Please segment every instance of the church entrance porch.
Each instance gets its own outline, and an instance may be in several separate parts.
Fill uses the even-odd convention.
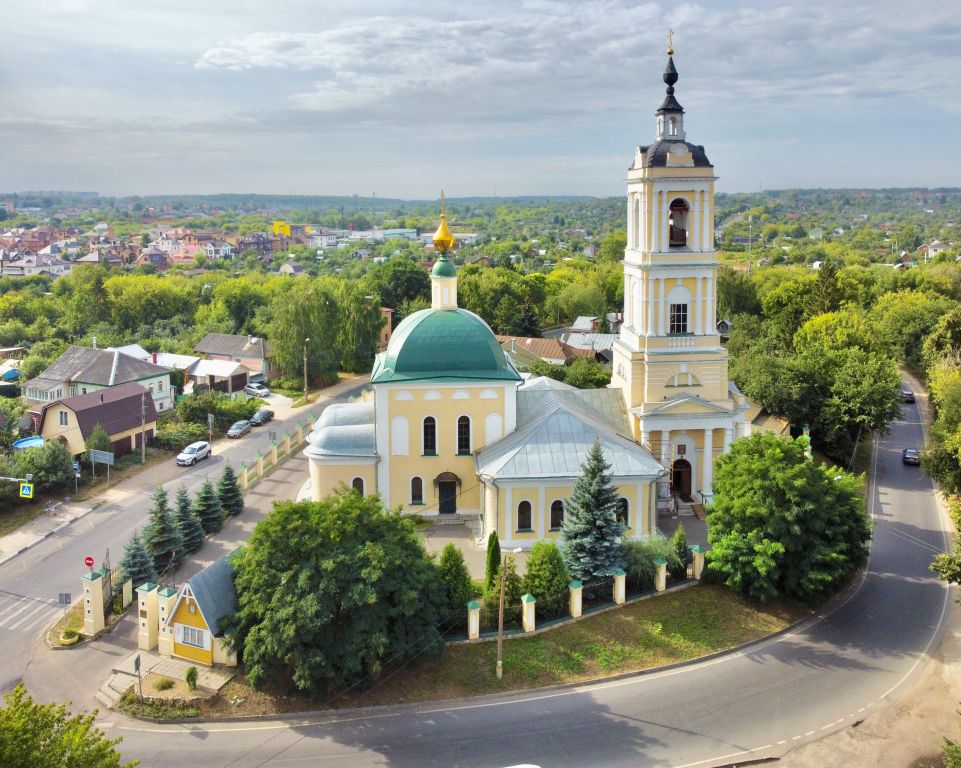
[[[460,478],[452,472],[443,472],[435,478],[434,483],[438,493],[438,513],[445,515],[454,515],[457,511],[457,496],[459,487],[461,484]]]
[[[671,480],[673,493],[685,502],[690,502],[694,500],[691,496],[692,484],[692,468],[690,463],[685,459],[678,459],[673,462],[671,470]]]

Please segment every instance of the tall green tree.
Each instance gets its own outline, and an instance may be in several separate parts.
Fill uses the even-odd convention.
[[[180,534],[186,554],[192,553],[200,549],[204,541],[204,530],[199,515],[194,511],[189,494],[185,486],[181,484],[178,488],[174,508],[174,520]]]
[[[536,608],[539,616],[548,618],[562,614],[567,609],[570,577],[560,549],[554,542],[539,541],[534,544],[528,556],[525,574],[522,580],[521,590],[532,595],[537,599]]]
[[[153,560],[145,546],[139,531],[135,531],[125,546],[120,565],[123,571],[132,582],[135,589],[144,583],[157,581],[157,574]]]
[[[414,522],[397,513],[386,511],[377,495],[365,496],[343,489],[318,502],[279,502],[270,515],[261,520],[233,563],[240,610],[228,623],[227,635],[235,648],[242,647],[247,674],[255,689],[277,682],[311,693],[333,692],[376,679],[386,660],[441,654],[444,645],[437,629],[446,600],[440,574],[414,531]]]
[[[445,615],[449,617],[459,616],[466,619],[466,604],[475,596],[475,589],[461,551],[454,543],[448,543],[441,552],[438,563],[441,577],[445,587],[446,603]]]
[[[708,536],[712,547],[707,556],[709,568],[720,576],[728,586],[762,601],[781,595],[814,603],[833,593],[867,558],[870,531],[858,478],[835,467],[823,466],[807,459],[805,439],[787,440],[765,432],[734,442],[729,452],[716,461],[713,502],[708,514]]]
[[[193,508],[200,520],[205,533],[210,534],[219,531],[222,527],[225,513],[216,490],[210,480],[206,480],[199,489],[194,499]]]
[[[225,463],[224,469],[218,482],[217,489],[217,496],[225,514],[232,515],[239,515],[244,509],[244,499],[236,475],[229,463]]]
[[[113,451],[113,446],[109,436],[100,423],[96,423],[90,435],[85,442],[87,450],[93,450],[111,452]]]
[[[307,375],[310,382],[335,382],[342,355],[339,343],[342,315],[336,295],[336,282],[329,278],[316,279],[306,278],[290,281],[287,290],[277,293],[270,302],[266,329],[274,360],[284,373],[291,376],[303,376],[305,340],[310,339],[306,346]]]
[[[143,536],[144,544],[153,561],[156,572],[161,575],[176,568],[182,561],[185,556],[183,542],[169,506],[167,491],[161,486],[157,486],[153,496],[153,505],[149,513],[149,521]]]
[[[25,407],[21,398],[12,398],[0,397],[0,449],[9,449],[18,436],[18,422],[25,414]]]
[[[499,544],[499,540],[496,529],[489,534],[486,553],[485,581],[484,588],[485,592],[490,590],[492,586],[496,581],[501,562],[501,552]]]
[[[621,541],[625,528],[616,518],[618,496],[613,484],[609,465],[605,459],[599,441],[595,441],[588,453],[580,475],[574,483],[571,497],[565,505],[565,513],[562,525],[562,550],[565,562],[572,578],[587,583],[613,576],[624,564],[624,555]]]
[[[0,709],[0,765],[36,768],[134,768],[139,761],[122,762],[120,754],[116,747],[122,739],[108,739],[101,730],[94,727],[96,713],[72,714],[65,705],[35,703],[20,682],[12,691],[3,695],[3,705]]]

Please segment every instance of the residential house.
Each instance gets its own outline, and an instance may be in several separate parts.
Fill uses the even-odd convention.
[[[220,239],[211,239],[204,244],[202,248],[203,253],[210,259],[228,259],[233,257],[234,253],[234,247],[229,243]]]
[[[170,256],[163,251],[149,246],[147,249],[143,249],[133,264],[137,266],[151,265],[161,271],[166,271],[171,265]]]
[[[217,391],[230,395],[243,392],[244,388],[250,381],[250,370],[242,363],[229,360],[213,359],[199,359],[190,366],[186,372],[187,380],[186,391],[195,393],[211,391]]]
[[[227,666],[237,666],[237,655],[224,643],[223,620],[237,610],[238,604],[229,555],[225,555],[192,577],[178,590],[168,588],[157,591],[159,623],[158,651],[163,654],[181,658],[204,665],[223,664]],[[154,585],[146,585],[140,591],[148,595],[154,591]]]
[[[304,268],[298,263],[294,261],[286,261],[279,267],[278,272],[280,275],[291,276],[305,276],[306,274]]]
[[[114,454],[120,457],[140,448],[142,439],[151,442],[156,429],[157,413],[150,392],[139,384],[133,382],[45,404],[40,410],[37,431],[46,441],[59,441],[66,444],[71,454],[75,456],[86,451],[86,442],[98,423],[106,432],[112,441]]]
[[[280,375],[280,371],[275,369],[270,358],[270,344],[264,339],[252,336],[210,333],[195,346],[193,350],[210,360],[221,360],[239,362],[249,370],[251,382],[268,380]]]
[[[47,255],[42,255],[28,247],[12,254],[12,258],[4,265],[3,272],[12,276],[25,276],[45,274],[55,277],[69,274],[72,268],[72,262],[65,261],[55,256]]]
[[[574,357],[578,356],[573,348],[556,338],[540,338],[497,335],[497,340],[508,357],[522,370],[528,370],[532,362],[541,361],[557,365],[563,365],[569,363]]]
[[[28,410],[34,422],[34,427],[38,428],[41,409],[48,403],[114,387],[131,382],[139,383],[151,393],[156,411],[161,412],[171,409],[174,403],[174,393],[171,388],[170,371],[145,360],[139,360],[115,350],[111,351],[87,347],[71,346],[60,357],[38,376],[24,383],[22,387]]]
[[[571,333],[588,333],[600,331],[600,318],[595,316],[579,316],[570,327]]]

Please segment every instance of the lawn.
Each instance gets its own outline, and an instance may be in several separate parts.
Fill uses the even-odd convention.
[[[719,585],[700,585],[675,593],[662,595],[590,617],[539,635],[505,642],[504,677],[499,682],[495,676],[496,642],[449,646],[439,661],[428,660],[388,671],[369,689],[314,702],[303,696],[284,696],[252,691],[241,674],[236,677],[214,698],[199,704],[202,716],[260,714],[448,699],[585,681],[625,672],[648,669],[705,656],[777,632],[809,614],[808,608],[776,600],[763,605],[746,599]]]

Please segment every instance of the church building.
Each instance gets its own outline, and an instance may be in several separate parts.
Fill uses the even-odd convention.
[[[605,390],[580,390],[544,377],[522,378],[482,318],[457,306],[457,272],[448,255],[455,242],[443,211],[433,243],[439,255],[432,269],[432,307],[407,316],[394,331],[386,350],[377,356],[371,377],[372,390],[358,403],[329,405],[315,425],[308,448],[311,499],[319,500],[343,483],[363,494],[379,493],[385,504],[412,513],[460,520],[470,527],[480,547],[495,529],[502,546],[530,548],[536,541],[559,538],[565,504],[592,444],[599,440],[619,495],[619,515],[632,539],[656,535],[657,508],[675,496],[687,503],[710,500],[714,460],[738,437],[748,434],[757,411],[728,379],[728,360],[715,326],[717,261],[713,246],[714,171],[702,147],[686,142],[682,109],[673,93],[678,77],[669,48],[666,72],[667,95],[657,113],[657,142],[638,148],[628,174],[627,248],[625,254],[624,322],[614,349],[612,384]]]

